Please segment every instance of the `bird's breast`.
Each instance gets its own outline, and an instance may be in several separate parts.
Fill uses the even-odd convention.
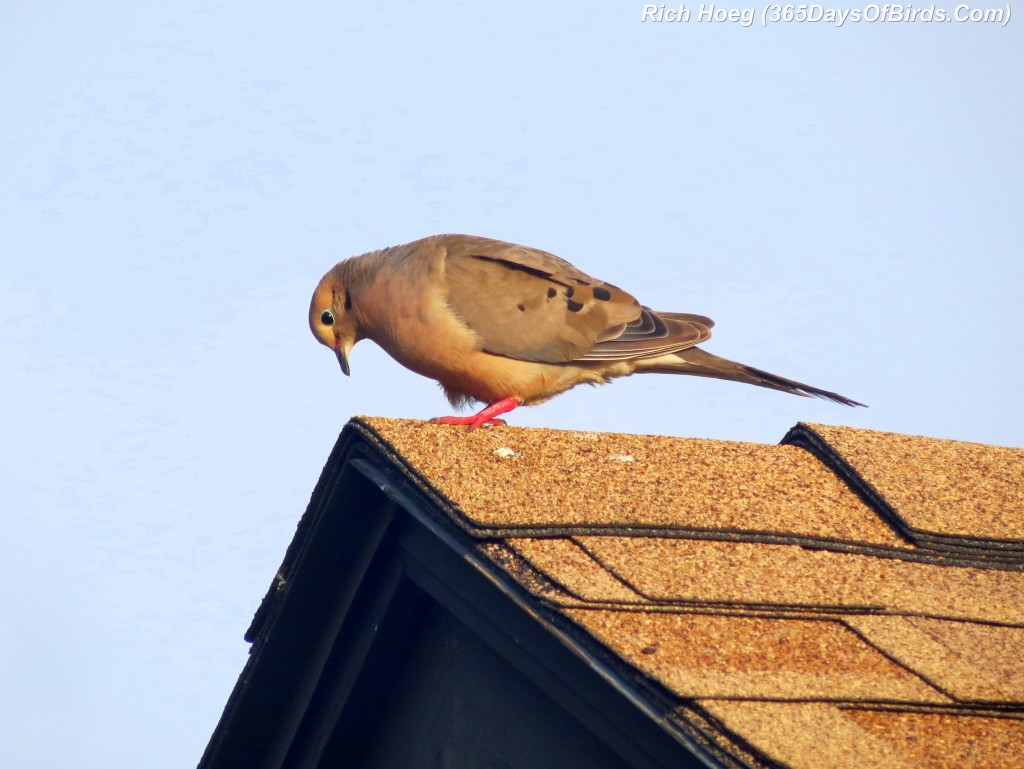
[[[449,394],[466,397],[488,403],[514,396],[524,403],[536,399],[538,393],[546,392],[565,372],[563,367],[517,360],[487,353],[482,348],[480,337],[471,330],[441,301],[422,300],[415,302],[406,302],[392,311],[372,313],[386,322],[369,324],[365,336],[375,342],[398,362],[410,370],[439,382]]]
[[[411,294],[404,289],[411,284],[395,275],[381,275],[373,288],[359,304],[364,335],[378,344],[393,358],[408,369],[439,382],[450,396],[458,399],[463,396],[489,404],[511,396],[526,404],[543,401],[580,383],[604,381],[604,376],[587,366],[565,365],[520,360],[483,351],[482,339],[453,312],[441,291]]]

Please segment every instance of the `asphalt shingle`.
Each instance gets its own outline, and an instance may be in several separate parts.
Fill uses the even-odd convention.
[[[494,564],[572,628],[573,634],[676,700],[679,723],[741,764],[803,767],[1024,766],[1024,556],[1024,451],[821,425],[797,425],[778,446],[676,438],[506,428],[474,431],[410,421],[372,418],[352,422],[426,491]]]

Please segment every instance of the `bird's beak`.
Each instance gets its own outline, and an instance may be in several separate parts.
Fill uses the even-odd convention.
[[[333,343],[331,346],[335,353],[342,371],[346,376],[350,376],[349,356],[352,349],[357,340],[354,335],[350,335],[347,333],[341,333],[335,331]]]
[[[350,376],[350,368],[346,352],[339,346],[336,350],[336,355],[342,371],[346,376]]]

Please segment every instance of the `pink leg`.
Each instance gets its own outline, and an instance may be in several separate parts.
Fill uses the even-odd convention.
[[[472,431],[482,426],[502,426],[507,425],[505,421],[496,417],[511,411],[520,405],[520,401],[513,397],[508,397],[489,405],[473,416],[457,417],[459,416],[440,417],[429,420],[435,424],[468,425],[468,430]]]

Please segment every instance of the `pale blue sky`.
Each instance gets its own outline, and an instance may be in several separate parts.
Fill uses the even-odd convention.
[[[97,2],[0,2],[0,254],[2,502],[8,578],[0,635],[0,743],[11,767],[183,767],[196,763],[247,654],[241,635],[272,578],[339,429],[354,413],[426,418],[449,411],[436,385],[402,370],[368,342],[354,349],[350,380],[306,329],[308,297],[321,274],[342,257],[440,232],[464,232],[517,241],[555,252],[658,309],[704,313],[718,321],[708,350],[872,404],[863,411],[714,380],[648,376],[580,390],[511,416],[512,424],[774,442],[801,420],[1022,446],[1024,199],[1024,24],[788,24],[764,28],[712,23],[642,24],[639,2],[389,2]]]

